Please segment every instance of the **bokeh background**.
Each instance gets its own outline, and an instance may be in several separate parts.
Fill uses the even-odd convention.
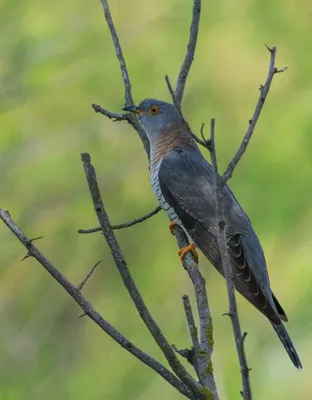
[[[0,1],[0,172],[0,207],[8,209],[16,222],[31,237],[45,235],[37,246],[74,283],[80,282],[93,264],[102,258],[102,263],[84,289],[84,294],[104,317],[131,340],[160,361],[164,360],[136,312],[122,284],[103,237],[99,234],[77,235],[77,229],[97,226],[80,158],[80,152],[89,152],[96,167],[102,194],[112,222],[121,223],[140,216],[157,206],[149,185],[147,158],[138,137],[127,123],[115,123],[94,112],[90,105],[94,102],[118,113],[124,105],[121,75],[100,2],[72,1]],[[264,247],[273,288],[289,317],[288,329],[304,365],[303,372],[295,369],[267,320],[239,297],[241,327],[249,333],[246,342],[254,399],[310,399],[312,368],[312,232],[311,178],[312,174],[312,54],[312,3],[307,0],[296,2],[289,0],[204,1],[197,53],[187,85],[183,106],[184,112],[193,129],[198,132],[202,122],[214,117],[217,121],[217,143],[220,168],[224,169],[238,146],[254,109],[260,83],[264,83],[270,55],[262,43],[278,46],[277,67],[289,66],[288,72],[275,76],[270,94],[248,150],[229,184],[251,219]],[[20,262],[26,251],[6,227],[0,225],[0,396],[1,400],[180,399],[181,395],[153,372],[122,349],[87,318],[77,319],[82,312],[60,286],[32,259]],[[111,11],[117,27],[131,77],[136,101],[149,96],[170,100],[164,80],[165,73],[175,80],[185,53],[193,2],[177,0],[141,1],[111,0]],[[151,312],[171,342],[182,348],[190,346],[181,299],[184,293],[192,294],[192,288],[176,254],[176,244],[168,229],[166,215],[159,214],[143,224],[118,232],[117,236],[138,286]],[[229,319],[220,315],[227,311],[225,282],[201,256],[201,268],[207,280],[210,303],[213,314],[215,344],[213,358],[214,368],[221,399],[240,399],[240,379],[237,359]]]

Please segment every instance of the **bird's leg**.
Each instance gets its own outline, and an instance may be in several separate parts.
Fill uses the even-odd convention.
[[[178,256],[179,255],[182,262],[183,262],[185,256],[187,252],[191,251],[194,255],[197,263],[198,263],[198,254],[196,250],[196,245],[193,243],[189,245],[180,249],[178,252]]]
[[[172,221],[171,221],[169,225],[169,229],[172,235],[173,234],[174,236],[174,230],[173,230],[175,225],[177,225],[176,222]]]

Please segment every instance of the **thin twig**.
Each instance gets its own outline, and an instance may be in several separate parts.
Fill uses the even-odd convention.
[[[99,264],[100,264],[102,260],[99,261],[92,267],[83,281],[77,286],[77,290],[82,290],[83,287],[94,271]]]
[[[185,86],[186,82],[192,63],[194,59],[198,35],[200,18],[201,8],[201,0],[194,0],[193,7],[192,20],[190,29],[190,33],[189,42],[187,46],[187,52],[178,77],[175,93],[175,96],[179,105],[181,105],[182,100]]]
[[[118,58],[123,79],[125,91],[125,103],[130,105],[134,105],[131,90],[131,85],[129,77],[124,56],[121,47],[119,43],[119,39],[113,22],[107,0],[101,0],[104,12],[105,17],[111,34],[117,58]]]
[[[104,235],[124,284],[128,291],[130,296],[138,311],[140,316],[149,330],[158,345],[163,352],[171,367],[182,382],[199,398],[203,397],[202,394],[205,389],[202,385],[195,381],[191,375],[186,370],[177,357],[174,351],[150,313],[145,304],[143,299],[140,294],[132,277],[110,224],[110,222],[104,206],[98,186],[95,170],[91,163],[91,159],[89,153],[82,153],[81,155],[95,211]]]
[[[161,207],[157,206],[156,208],[147,214],[139,218],[133,220],[127,223],[124,223],[116,225],[111,225],[112,230],[117,230],[133,226],[134,225],[142,222],[150,218],[155,215],[160,211],[161,211]],[[79,228],[78,233],[86,234],[90,233],[94,233],[102,230],[101,226],[96,228],[88,229],[89,230],[80,229]]]
[[[229,164],[226,170],[222,176],[223,185],[225,185],[227,181],[231,177],[236,166],[239,161],[246,150],[247,147],[255,128],[256,124],[258,120],[262,110],[272,82],[274,75],[279,72],[285,72],[286,68],[280,70],[276,69],[275,64],[276,51],[277,51],[276,47],[268,48],[270,47],[266,46],[270,53],[270,59],[269,70],[265,85],[260,87],[260,95],[253,115],[251,120],[249,121],[249,125],[243,140],[240,146],[232,160]]]
[[[201,349],[198,337],[197,329],[191,306],[188,295],[183,295],[183,297],[182,297],[185,313],[188,325],[192,343],[193,346],[191,354],[193,356],[192,359],[192,363],[200,380],[202,384],[204,380],[201,374],[201,369],[199,365],[201,360],[200,357],[201,356],[200,351]]]
[[[127,115],[129,114],[120,114],[111,112],[107,110],[96,104],[92,104],[92,107],[96,113],[100,113],[104,115],[110,119],[112,119],[115,121],[117,121],[128,120]]]
[[[120,45],[118,36],[113,22],[107,0],[101,0],[104,12],[105,17],[110,31],[115,49],[116,55],[119,61],[121,71],[123,79],[125,91],[124,97],[125,99],[125,105],[134,105],[131,89],[131,85],[129,76],[124,56]],[[139,122],[137,117],[134,113],[130,113],[125,115],[125,119],[129,122],[139,135],[147,154],[148,158],[150,157],[150,147],[148,139],[144,131]]]
[[[183,349],[179,350],[173,343],[172,347],[176,353],[180,355],[180,356],[184,358],[192,365],[193,365],[192,354],[193,353],[192,350],[187,349]]]
[[[229,315],[231,319],[237,352],[241,370],[243,393],[244,400],[251,400],[252,396],[249,375],[249,370],[247,363],[244,347],[244,342],[242,336],[238,314],[233,278],[231,270],[229,255],[227,248],[227,244],[226,233],[227,227],[225,223],[223,192],[222,184],[219,177],[215,145],[215,120],[211,119],[211,132],[210,141],[211,143],[210,150],[213,174],[213,179],[215,195],[216,212],[219,228],[219,234],[217,239],[220,252],[221,260],[225,278],[227,283],[228,298],[229,304]]]
[[[154,370],[181,393],[190,399],[196,400],[196,398],[184,383],[183,383],[167,369],[157,361],[138,348],[106,321],[92,306],[84,297],[78,289],[64,277],[43,254],[33,245],[22,231],[14,222],[7,211],[0,209],[0,218],[27,249],[31,256],[37,260],[50,274],[68,293],[72,297],[85,313],[91,319],[104,331],[118,343],[129,352],[145,364]]]

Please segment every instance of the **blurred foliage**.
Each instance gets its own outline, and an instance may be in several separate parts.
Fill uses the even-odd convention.
[[[14,219],[30,237],[45,235],[37,245],[74,284],[80,282],[93,264],[100,259],[104,260],[84,289],[85,294],[99,312],[131,340],[163,362],[162,356],[140,320],[122,284],[103,238],[100,234],[78,235],[77,229],[97,226],[80,159],[80,152],[90,152],[96,168],[105,204],[113,223],[125,222],[150,211],[156,204],[149,183],[147,159],[136,133],[126,123],[115,123],[93,112],[89,104],[94,102],[119,113],[123,105],[123,86],[119,68],[100,2],[72,1],[0,1],[0,125],[0,167],[1,173],[0,206],[9,209]],[[217,143],[220,167],[224,168],[238,146],[255,106],[259,87],[267,74],[269,55],[262,43],[278,46],[277,67],[289,66],[288,71],[275,77],[269,97],[249,148],[230,183],[233,190],[252,220],[264,247],[273,288],[289,316],[288,328],[305,368],[300,373],[295,370],[267,320],[239,297],[241,322],[248,335],[246,344],[255,399],[310,399],[312,367],[311,269],[312,221],[311,189],[312,163],[312,105],[311,4],[308,0],[297,2],[289,0],[238,0],[234,2],[204,2],[198,48],[183,102],[184,112],[195,131],[212,117],[217,119]],[[9,231],[1,224],[0,315],[0,400],[105,399],[182,399],[173,388],[117,345],[86,318],[78,320],[81,310],[33,259],[19,262],[26,252]],[[176,79],[186,49],[192,5],[190,1],[175,0],[159,2],[111,0],[111,8],[132,79],[134,97],[137,101],[149,96],[170,100],[163,76],[168,73],[172,80]],[[168,231],[166,215],[159,214],[143,224],[121,231],[117,235],[134,277],[152,313],[169,339],[179,347],[187,347],[189,342],[181,299],[183,293],[192,294],[192,288],[176,254],[176,243]],[[221,316],[227,309],[224,281],[202,257],[201,267],[207,279],[209,297],[214,319],[215,350],[212,358],[221,399],[239,399],[240,381],[238,365],[229,320]]]

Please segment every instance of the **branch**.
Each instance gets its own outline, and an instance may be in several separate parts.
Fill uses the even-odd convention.
[[[187,46],[187,52],[178,77],[175,93],[175,96],[178,104],[180,107],[182,100],[185,86],[188,75],[194,58],[196,47],[198,35],[200,18],[201,8],[201,0],[194,0],[193,7],[192,21],[190,29],[190,33],[189,42]]]
[[[127,223],[124,223],[116,225],[111,225],[112,230],[117,230],[133,226],[134,225],[142,222],[150,218],[155,215],[160,211],[161,211],[161,207],[157,206],[156,208],[147,214],[139,218],[133,220]],[[78,232],[83,234],[88,233],[92,233],[100,231],[102,231],[102,230],[101,226],[96,228],[88,229],[89,230],[79,229]]]
[[[209,306],[205,280],[201,274],[192,252],[187,252],[183,260],[183,265],[187,272],[193,284],[195,293],[200,325],[200,348],[198,354],[194,353],[195,360],[197,358],[199,377],[205,385],[212,393],[212,398],[215,400],[219,400],[216,384],[214,380],[211,358],[213,347],[213,328],[211,315]],[[173,229],[179,248],[181,249],[189,245],[189,242],[182,228],[177,225],[175,225]]]
[[[110,31],[115,49],[116,55],[119,61],[121,71],[123,79],[125,91],[125,96],[124,94],[125,101],[125,105],[134,105],[131,89],[131,85],[129,75],[118,37],[111,15],[107,0],[101,0],[104,12],[105,17]],[[149,158],[150,151],[148,138],[145,133],[140,124],[136,115],[132,113],[126,114],[125,119],[129,120],[128,121],[138,133],[140,137],[145,149]],[[105,112],[104,115],[109,116]]]
[[[231,270],[229,255],[227,248],[227,228],[225,223],[224,206],[222,184],[221,180],[218,174],[217,158],[215,148],[215,120],[211,119],[211,125],[210,150],[213,174],[213,178],[215,195],[216,212],[219,228],[219,234],[217,238],[224,274],[227,284],[229,307],[229,315],[231,319],[234,336],[241,370],[243,391],[243,396],[244,400],[251,400],[252,398],[249,374],[244,346],[244,338],[242,337],[237,307],[233,277]]]
[[[83,287],[92,274],[96,268],[101,262],[103,260],[98,261],[93,267],[92,267],[83,281],[77,286],[77,290],[81,291]]]
[[[121,47],[119,43],[119,39],[112,19],[107,1],[108,0],[101,0],[104,12],[105,17],[111,34],[117,58],[118,58],[123,79],[125,90],[125,103],[130,105],[134,105],[131,90],[131,85],[125,61]]]
[[[117,121],[128,120],[127,115],[128,114],[122,114],[114,113],[102,108],[102,107],[96,104],[92,104],[92,107],[96,113],[100,113],[103,115],[104,115],[110,119],[113,119],[115,123],[116,120]]]
[[[202,387],[209,398],[218,400],[218,396],[216,387],[213,376],[211,361],[212,346],[213,342],[212,337],[212,325],[204,279],[201,275],[197,264],[189,252],[184,258],[183,265],[191,278],[196,295],[197,305],[200,321],[201,343],[201,356],[206,364],[206,376],[205,380],[209,383],[206,388]],[[200,14],[200,1],[194,0],[193,13],[189,44],[186,56],[179,75],[177,86],[177,95],[181,104],[187,78],[194,56],[198,31],[198,27]],[[145,133],[138,121],[135,114],[131,113],[128,120],[132,126],[138,133],[144,145],[145,149],[149,157],[149,142]],[[176,226],[174,231],[179,248],[185,247],[189,244],[188,240],[183,230]],[[117,37],[115,29],[111,23],[109,26],[113,37]],[[193,382],[191,381],[192,386],[187,385],[193,392]],[[105,6],[109,12],[107,4],[105,0]],[[130,101],[128,105],[133,105]],[[178,104],[178,109],[180,109],[180,104]],[[120,48],[118,40],[118,48]],[[193,38],[194,34],[197,37]],[[115,39],[114,44],[117,43]],[[116,48],[116,55],[118,53]]]
[[[124,284],[128,291],[131,298],[137,309],[140,316],[152,335],[154,339],[164,354],[170,365],[173,370],[179,378],[192,392],[196,396],[202,398],[206,388],[194,380],[192,376],[188,373],[178,359],[173,349],[154,320],[146,306],[134,282],[113,231],[101,197],[97,182],[95,170],[91,163],[91,159],[89,153],[82,153],[81,155],[95,211],[107,243],[110,249],[115,262]]]
[[[0,209],[0,218],[20,241],[25,247],[28,253],[40,263],[50,274],[67,292],[76,302],[84,312],[92,320],[105,332],[125,349],[160,375],[181,393],[190,399],[196,399],[188,388],[167,369],[157,361],[138,348],[106,321],[92,306],[84,297],[79,290],[62,275],[59,270],[55,268],[51,262],[38,250],[11,218],[9,212],[2,209]]]
[[[276,73],[284,72],[286,69],[286,67],[280,70],[275,67],[276,47],[268,48],[270,47],[266,46],[270,53],[270,59],[269,70],[265,85],[260,87],[260,95],[252,118],[249,122],[249,126],[247,130],[243,140],[240,146],[232,160],[229,164],[226,170],[222,176],[223,185],[225,185],[228,179],[230,179],[233,173],[236,166],[244,153],[245,152],[252,135],[262,110],[272,82],[273,78]]]
[[[184,295],[182,298],[186,317],[193,346],[189,356],[195,369],[197,374],[200,378],[200,382],[204,380],[205,376],[203,377],[199,376],[201,375],[202,368],[199,368],[199,364],[201,360],[200,356],[199,358],[201,348],[199,342],[197,328],[195,324],[195,321],[191,306],[188,295]]]

